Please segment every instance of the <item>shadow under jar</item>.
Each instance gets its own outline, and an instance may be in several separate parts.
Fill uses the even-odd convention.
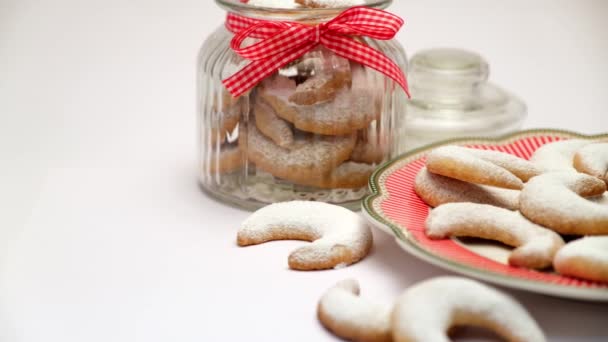
[[[199,182],[204,191],[225,202],[249,209],[255,209],[275,202],[295,200],[308,200],[321,201],[358,209],[362,198],[367,194],[368,179],[375,167],[391,157],[399,144],[396,132],[405,108],[406,97],[403,91],[393,80],[370,68],[340,57],[321,45],[280,69],[240,97],[234,99],[223,86],[222,80],[231,76],[250,62],[230,49],[232,34],[223,24],[204,43],[199,53],[197,99],[199,142]],[[249,6],[236,0],[215,0],[221,7],[240,16],[271,21],[289,21],[312,25],[332,19],[346,9],[272,9]],[[352,37],[384,54],[405,71],[407,58],[402,48],[396,40],[380,41],[362,37]],[[368,1],[367,7],[387,8],[391,0]],[[246,39],[244,46],[256,43],[256,39]]]

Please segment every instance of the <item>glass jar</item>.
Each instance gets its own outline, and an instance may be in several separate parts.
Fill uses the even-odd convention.
[[[520,129],[526,116],[526,105],[519,99],[502,89],[488,82],[489,72],[489,65],[482,57],[475,53],[457,49],[438,48],[422,51],[414,55],[410,61],[409,79],[412,98],[407,104],[407,113],[402,133],[404,137],[400,153],[438,141],[461,137],[497,137]]]
[[[249,63],[229,48],[233,34],[222,24],[202,45],[198,59],[198,80],[197,101],[199,141],[199,183],[204,191],[225,202],[249,209],[255,209],[275,202],[293,200],[311,200],[328,202],[358,209],[360,199],[366,195],[368,179],[376,165],[393,156],[399,143],[397,134],[393,134],[404,111],[406,97],[402,89],[389,78],[370,68],[340,57],[320,45],[276,72],[239,98],[232,98],[221,82]],[[215,0],[222,8],[240,16],[271,21],[286,21],[313,24],[330,20],[346,9],[327,8],[321,9],[274,9],[249,6],[237,0]],[[380,41],[362,37],[352,37],[383,53],[405,71],[407,60],[402,47],[394,40]],[[367,6],[382,9],[390,4],[391,0],[367,1]],[[256,41],[249,38],[245,45]]]

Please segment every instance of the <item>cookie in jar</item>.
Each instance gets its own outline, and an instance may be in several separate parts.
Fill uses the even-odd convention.
[[[253,209],[277,202],[293,200],[321,201],[356,208],[367,193],[368,179],[377,165],[391,158],[399,143],[396,128],[400,123],[407,96],[407,85],[404,74],[406,63],[405,53],[394,37],[403,23],[400,18],[384,10],[392,1],[322,1],[216,0],[227,12],[226,22],[203,43],[198,60],[198,81],[199,183],[204,191],[221,200],[242,207]],[[371,27],[360,20],[370,16],[379,24]]]

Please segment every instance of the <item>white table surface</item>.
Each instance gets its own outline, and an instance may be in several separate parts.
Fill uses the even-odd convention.
[[[203,39],[222,21],[223,13],[209,0],[155,0],[56,1],[0,0],[0,342],[178,341],[335,341],[315,320],[315,303],[324,290],[343,277],[359,278],[365,295],[387,304],[406,287],[418,281],[447,273],[401,252],[391,239],[377,232],[374,251],[361,263],[341,270],[313,273],[291,272],[286,265],[287,253],[302,242],[280,242],[247,248],[235,247],[235,230],[248,213],[222,205],[202,195],[196,184],[194,91],[196,53]],[[566,128],[586,133],[608,132],[608,1],[567,1],[472,1],[397,0],[392,9],[408,21],[399,38],[410,53],[432,46],[457,46],[479,51],[491,61],[493,81],[523,97],[531,110],[526,126]],[[608,304],[586,303],[511,291],[530,310],[552,341],[606,341],[608,337]],[[472,334],[462,340],[479,340],[480,335]]]

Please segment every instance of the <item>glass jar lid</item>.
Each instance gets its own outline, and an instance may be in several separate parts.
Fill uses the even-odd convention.
[[[409,77],[412,96],[411,105],[427,110],[427,115],[438,116],[449,113],[459,112],[464,115],[486,116],[491,115],[511,101],[516,100],[512,95],[488,82],[489,72],[489,65],[485,59],[476,53],[459,49],[445,48],[436,48],[423,51],[415,55],[410,62]]]
[[[521,100],[501,88],[494,85],[488,81],[490,70],[488,62],[478,54],[460,49],[444,48],[437,48],[422,51],[412,57],[408,76],[412,98],[407,105],[407,113],[405,121],[405,134],[408,138],[408,149],[436,141],[465,136],[497,136],[508,133],[520,128],[526,115],[526,106]]]

